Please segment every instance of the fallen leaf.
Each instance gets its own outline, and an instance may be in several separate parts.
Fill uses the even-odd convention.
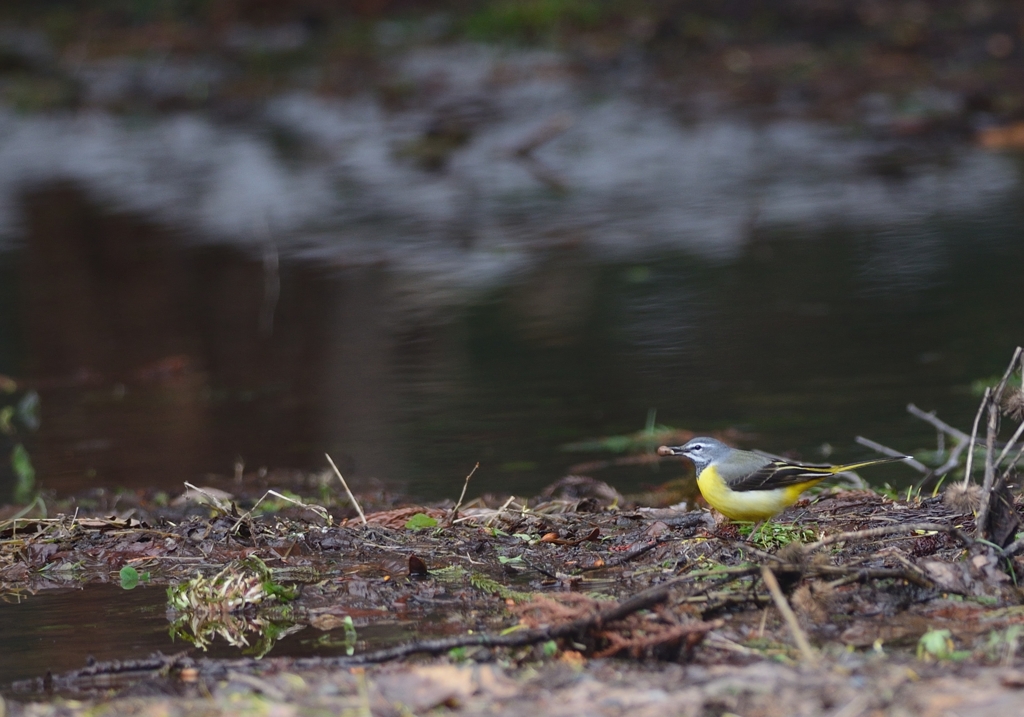
[[[425,577],[429,575],[429,572],[426,565],[422,559],[415,555],[410,555],[408,561],[409,575],[415,577]]]

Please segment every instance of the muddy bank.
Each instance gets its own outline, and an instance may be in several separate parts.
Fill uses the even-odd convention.
[[[68,713],[53,694],[78,698],[70,713],[92,709],[228,713],[242,704],[255,709],[327,709],[386,715],[435,709],[506,714],[632,713],[781,715],[942,714],[950,708],[995,715],[1016,698],[1024,679],[1016,669],[1021,596],[1009,575],[1024,572],[1024,562],[988,554],[972,538],[973,516],[937,497],[895,501],[870,491],[834,490],[797,506],[750,539],[748,526],[715,523],[705,511],[613,509],[620,496],[594,482],[528,501],[479,501],[456,514],[446,506],[377,510],[368,495],[367,525],[343,499],[327,513],[267,495],[269,514],[251,510],[260,496],[234,497],[211,490],[164,508],[138,497],[120,503],[121,518],[70,517],[8,521],[3,534],[0,579],[8,596],[59,586],[125,581],[127,567],[150,589],[169,584],[167,621],[185,651],[135,660],[103,662],[5,685],[8,714]],[[394,643],[368,643],[364,634],[375,622],[398,619],[420,624],[415,637]],[[304,657],[276,656],[275,641],[295,632],[321,636],[319,655]],[[252,656],[210,660],[202,648],[227,643]],[[772,581],[786,596],[773,597]]]

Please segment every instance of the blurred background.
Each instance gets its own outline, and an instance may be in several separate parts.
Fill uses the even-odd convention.
[[[598,453],[565,451],[566,445],[661,424],[701,432],[732,430],[739,443],[812,461],[866,455],[852,439],[860,433],[904,451],[935,444],[933,431],[904,412],[909,401],[967,428],[978,404],[971,386],[1002,371],[1024,328],[1021,155],[1024,144],[1024,6],[997,1],[639,0],[6,0],[0,7],[0,376],[0,455],[0,503],[16,498],[30,465],[36,486],[64,495],[92,487],[181,490],[183,482],[262,469],[321,470],[327,450],[357,489],[383,486],[421,499],[454,498],[473,463],[481,462],[470,491],[532,494]],[[598,474],[626,493],[666,481],[684,469],[649,464]]]

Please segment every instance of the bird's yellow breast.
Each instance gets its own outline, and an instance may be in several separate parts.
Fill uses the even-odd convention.
[[[823,478],[817,478],[798,484],[765,490],[735,491],[731,489],[712,464],[704,468],[697,480],[698,487],[705,500],[714,508],[730,519],[742,521],[756,521],[770,518],[795,502],[803,491],[819,482]]]

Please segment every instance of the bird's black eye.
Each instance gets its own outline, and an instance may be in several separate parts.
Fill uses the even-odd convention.
[[[703,446],[702,446],[698,444],[698,445],[693,446],[691,450],[695,451],[699,451],[701,450]]]

